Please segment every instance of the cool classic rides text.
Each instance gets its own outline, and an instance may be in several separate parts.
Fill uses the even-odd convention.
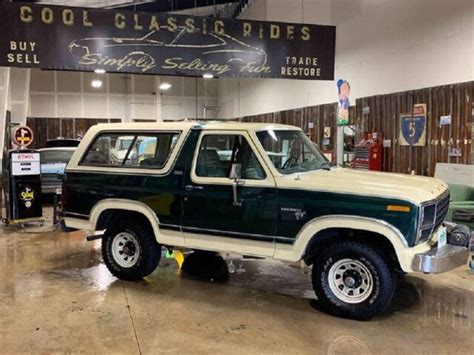
[[[159,17],[155,15],[141,14],[136,13],[130,14],[119,12],[112,12],[111,22],[118,29],[132,28],[136,30],[158,31],[164,28],[175,33],[180,28],[185,28],[187,32],[191,33],[198,32],[205,34],[212,32],[218,34],[226,34],[226,25],[224,21],[206,18],[188,17],[187,18],[171,16]],[[58,21],[66,26],[73,26],[94,27],[94,21],[93,17],[88,10],[50,7],[42,7],[38,13],[34,11],[32,6],[25,5],[20,6],[19,17],[23,23],[31,23],[34,21],[40,21],[45,24],[52,24]],[[276,39],[285,39],[289,40],[300,39],[308,42],[311,38],[311,29],[309,26],[288,24],[241,22],[241,33],[243,37],[252,37]]]

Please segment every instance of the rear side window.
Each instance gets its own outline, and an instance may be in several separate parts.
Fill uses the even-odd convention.
[[[95,138],[93,143],[88,149],[80,165],[91,166],[128,167],[161,168],[165,165],[176,143],[179,133],[177,132],[165,132],[163,133],[138,134],[122,133],[124,134],[111,133],[104,133]]]

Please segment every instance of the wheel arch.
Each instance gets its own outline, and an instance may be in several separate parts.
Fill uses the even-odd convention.
[[[407,271],[411,270],[411,259],[407,257],[408,244],[402,233],[395,227],[384,221],[366,217],[342,215],[330,215],[316,218],[305,224],[298,234],[291,249],[287,247],[287,249],[278,247],[274,256],[284,259],[291,259],[295,261],[304,259],[308,264],[308,260],[311,256],[312,248],[333,238],[341,239],[341,231],[354,231],[360,238],[364,233],[369,235],[364,238],[370,241],[370,237],[377,237],[381,239],[376,241],[376,238],[371,238],[374,244],[379,243],[389,245],[394,251],[402,270]],[[342,234],[344,239],[350,239],[350,236]]]
[[[112,213],[123,211],[142,215],[149,223],[158,241],[160,233],[159,223],[159,219],[151,208],[142,202],[124,199],[105,199],[100,201],[92,208],[89,219],[91,225],[94,230],[101,229],[105,229],[106,225],[109,221]]]

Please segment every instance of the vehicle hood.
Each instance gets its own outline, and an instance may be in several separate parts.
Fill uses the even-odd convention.
[[[434,199],[443,193],[449,186],[439,179],[428,177],[400,174],[366,171],[342,168],[331,168],[331,170],[320,170],[309,172],[276,177],[276,181],[278,188],[289,188],[302,189],[310,191],[319,191],[390,198],[410,201],[417,204]]]

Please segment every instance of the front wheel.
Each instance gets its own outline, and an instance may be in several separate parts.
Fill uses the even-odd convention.
[[[161,257],[161,248],[156,240],[151,228],[142,224],[123,221],[115,221],[105,232],[102,243],[102,252],[105,263],[111,273],[120,279],[129,280],[139,280],[153,272],[158,265]]]
[[[379,251],[372,246],[357,242],[337,242],[322,249],[315,257],[313,264],[312,283],[317,297],[326,312],[346,318],[361,320],[367,320],[384,311],[390,303],[395,292],[396,284],[396,274]]]

